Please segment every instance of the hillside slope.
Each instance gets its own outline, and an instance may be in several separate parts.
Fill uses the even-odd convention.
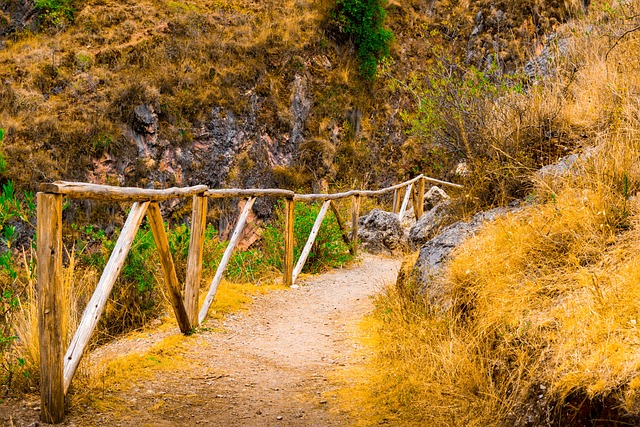
[[[507,93],[491,102],[486,115],[503,114],[519,104],[522,117],[530,118],[545,112],[550,115],[548,139],[565,139],[574,134],[585,149],[554,166],[530,175],[535,184],[519,208],[486,224],[482,230],[459,246],[439,273],[420,266],[428,265],[429,244],[407,260],[407,274],[417,267],[419,275],[403,274],[403,280],[380,299],[370,330],[376,355],[360,387],[348,392],[360,399],[354,406],[397,425],[508,426],[615,426],[640,424],[640,372],[638,320],[638,274],[640,159],[640,125],[638,63],[640,44],[639,20],[640,2],[632,1],[616,4],[592,3],[589,14],[557,28],[556,36],[565,53],[554,62],[549,75],[523,93]],[[511,122],[513,133],[528,131],[516,114]],[[415,264],[419,255],[425,262]]]
[[[583,5],[556,1],[520,2],[458,1],[428,1],[390,2],[386,24],[395,32],[392,58],[373,82],[360,78],[354,48],[333,20],[334,1],[289,1],[274,3],[222,0],[175,1],[161,0],[76,0],[72,17],[51,17],[28,2],[2,2],[0,65],[0,126],[9,130],[2,149],[9,163],[3,178],[12,180],[21,188],[33,189],[37,182],[60,179],[152,187],[198,184],[221,186],[278,186],[290,188],[323,188],[354,183],[387,183],[419,171],[451,179],[456,163],[471,155],[448,148],[440,154],[441,143],[425,143],[420,134],[413,140],[411,113],[418,109],[410,82],[427,78],[440,60],[462,71],[472,65],[491,74],[519,73],[524,62],[547,44],[546,36],[558,23],[583,10]],[[269,208],[258,206],[259,214],[269,215]]]

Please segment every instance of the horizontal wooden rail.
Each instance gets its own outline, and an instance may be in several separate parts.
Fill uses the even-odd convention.
[[[70,198],[83,199],[88,199],[119,202],[138,202],[151,201],[155,202],[177,198],[185,198],[204,193],[209,189],[204,185],[182,188],[156,189],[147,189],[128,187],[121,187],[93,184],[73,182],[57,181],[53,183],[42,183],[39,188],[41,192],[60,194]]]
[[[307,201],[305,202],[318,201],[335,200],[357,196],[378,196],[397,190],[405,188],[409,185],[413,184],[422,180],[458,188],[462,188],[464,186],[420,175],[412,179],[396,185],[377,190],[354,190],[347,192],[328,194],[295,194],[294,200],[299,201]]]
[[[294,198],[295,201],[303,201],[307,202],[320,201],[337,200],[354,196],[358,195],[362,192],[358,190],[354,190],[348,192],[328,194],[296,194]]]
[[[155,189],[148,189],[129,187],[122,187],[76,182],[57,181],[52,183],[41,183],[38,191],[55,194],[60,194],[70,198],[81,199],[88,199],[119,202],[136,202],[149,201],[156,202],[178,198],[186,198],[201,194],[209,198],[254,197],[267,197],[292,198],[297,201],[318,201],[335,200],[352,197],[357,195],[364,196],[376,196],[407,187],[409,185],[422,180],[458,188],[464,188],[460,185],[420,175],[412,179],[396,185],[377,190],[354,190],[346,192],[329,194],[297,194],[290,190],[276,189],[209,189],[204,185],[181,188]]]
[[[247,197],[267,197],[290,198],[294,197],[295,193],[289,190],[275,189],[217,189],[213,190],[209,190],[204,193],[205,196],[211,198]]]
[[[464,188],[464,186],[459,184],[455,184],[450,182],[444,181],[429,177],[423,176],[423,180],[438,184],[450,186],[456,188],[460,188],[460,189]]]

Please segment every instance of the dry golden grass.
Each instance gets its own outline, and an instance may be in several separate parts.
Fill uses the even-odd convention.
[[[535,177],[531,206],[495,221],[457,249],[442,278],[450,285],[451,306],[432,305],[406,289],[390,289],[378,300],[375,314],[365,323],[365,341],[374,352],[364,369],[355,373],[357,380],[343,395],[355,397],[346,405],[369,425],[385,421],[393,425],[434,425],[453,426],[526,425],[528,415],[539,425],[617,425],[616,421],[636,425],[640,411],[640,360],[638,330],[640,311],[640,259],[637,249],[640,244],[640,164],[640,107],[636,99],[640,88],[637,67],[640,34],[633,32],[620,39],[626,28],[633,26],[624,16],[631,16],[640,6],[636,0],[621,10],[595,9],[589,20],[559,29],[560,34],[571,34],[570,48],[556,76],[521,94],[512,94],[507,102],[520,104],[526,120],[536,121],[531,116],[553,113],[549,131],[574,135],[583,147],[590,147],[568,174],[558,177]],[[488,132],[505,133],[512,117]],[[504,113],[496,108],[489,113],[494,119]],[[527,124],[511,131],[527,131]]]

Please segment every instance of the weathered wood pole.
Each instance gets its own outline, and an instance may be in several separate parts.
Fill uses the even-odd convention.
[[[283,277],[283,282],[284,286],[289,286],[293,285],[294,252],[294,236],[295,202],[292,197],[285,199],[285,219],[284,242],[284,254]]]
[[[399,204],[399,193],[398,189],[395,189],[393,193],[392,209],[392,213],[396,213],[398,212]]]
[[[37,258],[38,264],[37,279],[40,359],[41,407],[40,420],[46,423],[59,423],[63,421],[64,415],[64,384],[63,369],[64,365],[63,330],[63,320],[64,312],[62,272],[62,196],[53,194],[37,193]]]
[[[292,282],[295,283],[296,278],[297,278],[305,264],[308,256],[312,248],[313,244],[322,224],[322,222],[327,212],[329,205],[331,201],[327,199],[323,204],[319,213],[315,221],[313,226],[309,237],[294,269],[293,273]]]
[[[202,268],[203,249],[207,210],[208,204],[208,198],[201,195],[194,195],[192,205],[192,219],[189,250],[187,262],[187,266],[185,286],[185,298],[184,302],[186,311],[190,321],[190,328],[191,330],[199,326],[198,317],[199,292]]]
[[[416,184],[414,188],[414,196],[413,203],[415,216],[416,220],[420,219],[424,213],[424,205],[425,183],[425,179],[420,179]]]
[[[93,294],[84,312],[81,320],[64,357],[64,389],[66,393],[79,364],[88,345],[91,336],[98,322],[113,287],[123,265],[148,206],[150,202],[137,202],[132,205],[131,210],[109,259]]]
[[[246,224],[247,218],[256,199],[255,197],[250,197],[246,202],[230,240],[216,271],[215,275],[212,281],[207,295],[199,312],[199,323],[202,323],[206,317],[210,307],[213,301],[227,265],[238,242],[240,236]]]
[[[406,212],[407,206],[408,206],[408,202],[412,192],[413,184],[409,184],[406,188],[405,194],[402,203],[398,216],[398,217],[401,222]]]
[[[350,239],[346,230],[345,229],[344,222],[336,205],[332,199],[330,202],[330,206],[341,232],[341,236],[343,241],[349,248],[350,253],[353,254],[353,249],[351,245]]]
[[[161,212],[157,203],[151,203],[148,208],[147,212],[147,216],[154,238],[159,255],[163,273],[167,288],[169,298],[179,327],[182,333],[189,333],[191,329],[191,325],[186,310],[181,290],[181,285],[178,279],[168,241]]]
[[[351,199],[353,200],[352,211],[352,228],[351,241],[352,251],[353,255],[357,255],[358,247],[358,230],[360,210],[361,200],[361,195],[356,195]]]

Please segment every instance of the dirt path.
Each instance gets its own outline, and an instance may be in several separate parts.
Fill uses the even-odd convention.
[[[348,415],[340,412],[332,393],[333,386],[326,376],[339,367],[354,363],[353,352],[356,347],[352,337],[354,325],[371,309],[371,298],[384,284],[394,281],[401,261],[388,258],[365,255],[359,265],[301,281],[298,289],[276,291],[256,298],[249,311],[229,318],[225,323],[225,332],[204,331],[191,340],[191,347],[182,354],[190,362],[187,367],[178,371],[156,372],[150,379],[137,381],[125,390],[115,393],[120,406],[99,411],[91,405],[84,410],[75,405],[66,418],[65,425],[74,426],[94,425],[99,426],[342,426],[351,424]],[[17,426],[33,425],[38,413],[32,409],[31,419],[25,419],[25,411],[16,412],[12,422]],[[7,426],[7,414],[0,414]]]

